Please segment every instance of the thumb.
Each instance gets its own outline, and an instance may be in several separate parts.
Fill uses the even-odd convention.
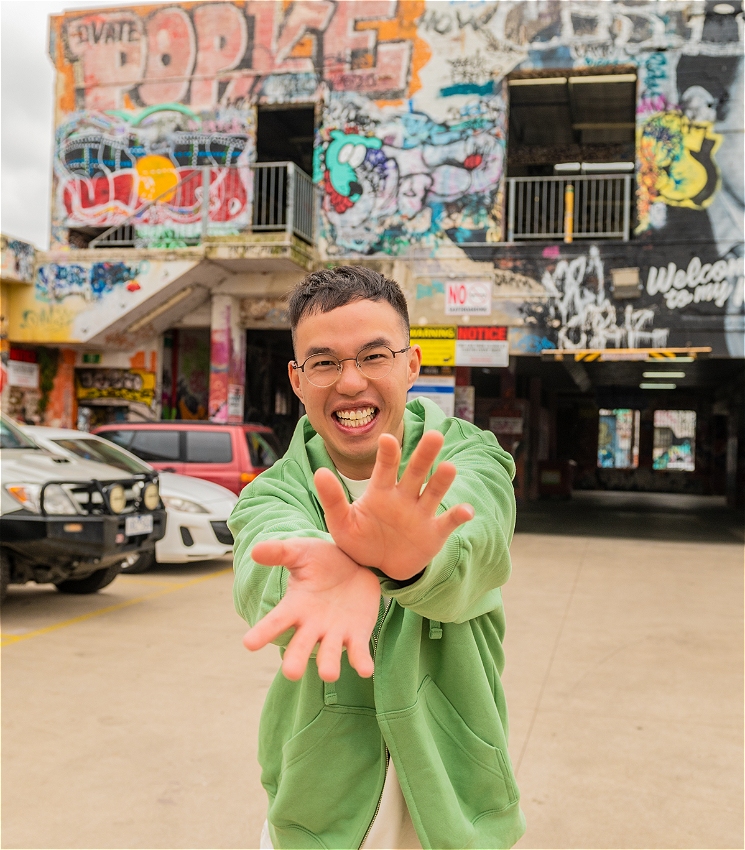
[[[350,509],[343,486],[333,473],[328,468],[319,468],[314,475],[314,481],[318,495],[326,517],[327,526],[343,521]]]
[[[251,557],[256,563],[266,566],[284,566],[289,569],[299,566],[303,551],[297,540],[290,539],[286,540],[269,540],[256,543],[251,552]]]

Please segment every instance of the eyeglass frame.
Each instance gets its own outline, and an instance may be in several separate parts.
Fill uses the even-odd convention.
[[[363,371],[358,359],[361,353],[368,349],[382,347],[390,351],[393,356],[395,366],[395,356],[411,349],[411,344],[403,349],[395,351],[388,346],[381,344],[372,344],[362,347],[355,357],[339,358],[332,355],[328,355],[330,359],[334,360],[338,363],[337,376],[331,383],[323,387],[314,384],[306,374],[306,379],[314,386],[325,389],[334,385],[343,374],[343,368],[342,364],[346,361],[353,360],[361,374],[368,380],[379,380],[387,376],[390,372],[378,378],[373,378],[366,375]],[[323,356],[322,352],[310,355],[300,364],[295,360],[290,363],[294,370],[303,372],[308,361],[314,357]]]

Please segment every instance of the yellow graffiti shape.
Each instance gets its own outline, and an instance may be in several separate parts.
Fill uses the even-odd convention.
[[[138,178],[138,185],[137,189],[139,197],[145,202],[152,201],[158,198],[164,202],[170,201],[176,193],[168,191],[175,188],[180,179],[177,171],[169,159],[160,155],[147,155],[137,160],[135,167]]]
[[[640,217],[648,212],[649,205],[657,200],[673,206],[703,209],[709,205],[720,184],[720,175],[714,157],[723,137],[714,132],[712,122],[694,122],[677,110],[653,115],[641,129],[638,147],[640,166],[639,175]]]

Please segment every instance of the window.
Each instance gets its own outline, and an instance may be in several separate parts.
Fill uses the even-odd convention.
[[[280,454],[278,446],[272,445],[266,438],[271,435],[255,432],[246,432],[246,437],[250,454],[252,465],[256,467],[269,467],[278,459]]]
[[[164,430],[143,430],[133,432],[134,436],[131,443],[127,448],[143,460],[153,462],[178,461],[180,457],[180,435],[178,431]]]
[[[658,470],[674,470],[695,471],[695,445],[696,415],[695,411],[677,410],[656,410],[654,414],[653,469]]]
[[[229,432],[199,431],[186,431],[186,463],[231,463],[232,457],[231,436]]]
[[[618,468],[622,469],[637,468],[639,464],[639,437],[640,411],[628,409],[600,409],[599,414],[598,447],[597,466],[601,468]]]

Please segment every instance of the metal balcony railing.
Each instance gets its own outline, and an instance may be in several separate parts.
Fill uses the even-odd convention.
[[[574,239],[618,239],[628,241],[630,234],[632,191],[632,174],[559,177],[522,177],[508,178],[507,223],[507,241],[536,240],[563,240],[569,235]],[[567,197],[569,186],[573,192],[573,214],[570,213],[571,227],[567,229]]]
[[[276,162],[237,166],[199,167],[152,199],[144,203],[125,219],[92,239],[88,248],[123,247],[177,247],[200,244],[210,236],[224,234],[231,210],[246,205],[246,212],[232,220],[232,227],[240,232],[284,232],[288,241],[295,235],[310,244],[314,244],[317,189],[309,176],[292,162]]]

